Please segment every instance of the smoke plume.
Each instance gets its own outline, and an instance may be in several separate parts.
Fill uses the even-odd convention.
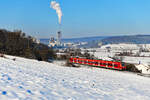
[[[60,4],[55,1],[51,1],[51,9],[52,7],[55,11],[56,9],[57,16],[58,14],[59,24],[61,24],[62,13],[61,9]]]

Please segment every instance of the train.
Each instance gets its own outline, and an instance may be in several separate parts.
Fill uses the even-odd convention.
[[[69,61],[70,63],[75,64],[80,64],[92,66],[100,67],[113,69],[120,70],[126,70],[126,66],[125,63],[121,62],[112,61],[98,60],[91,59],[79,58],[70,58]]]

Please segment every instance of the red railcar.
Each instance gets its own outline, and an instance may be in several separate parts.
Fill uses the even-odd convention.
[[[126,69],[126,65],[125,67],[124,63],[111,61],[97,60],[88,59],[78,58],[70,58],[70,62],[73,63],[77,64],[81,64],[93,66],[102,67],[108,68],[121,70],[125,70]]]

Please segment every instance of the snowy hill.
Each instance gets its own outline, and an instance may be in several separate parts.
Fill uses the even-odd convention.
[[[39,62],[35,60],[32,60],[16,57],[16,61],[10,60],[14,58],[15,57],[10,56],[6,56],[10,59],[2,58],[0,58],[0,100],[149,100],[150,98],[150,78],[139,76],[135,74],[125,72],[121,72],[113,70],[104,69],[98,68],[75,68],[58,66],[54,64],[52,64],[45,62]]]
[[[150,44],[150,35],[129,35],[125,36],[114,36],[106,38],[105,38],[101,41],[105,44],[109,44],[120,43],[129,43],[142,44]]]

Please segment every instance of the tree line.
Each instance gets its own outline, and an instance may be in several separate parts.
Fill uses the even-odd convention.
[[[48,46],[41,43],[36,43],[38,42],[34,41],[34,38],[30,36],[26,36],[26,34],[19,30],[16,30],[12,32],[13,31],[9,31],[4,29],[0,29],[0,53],[5,54],[16,56],[24,57],[26,58],[35,59],[43,61],[49,61],[47,60],[51,59],[55,57],[55,54],[52,48],[49,48]]]

